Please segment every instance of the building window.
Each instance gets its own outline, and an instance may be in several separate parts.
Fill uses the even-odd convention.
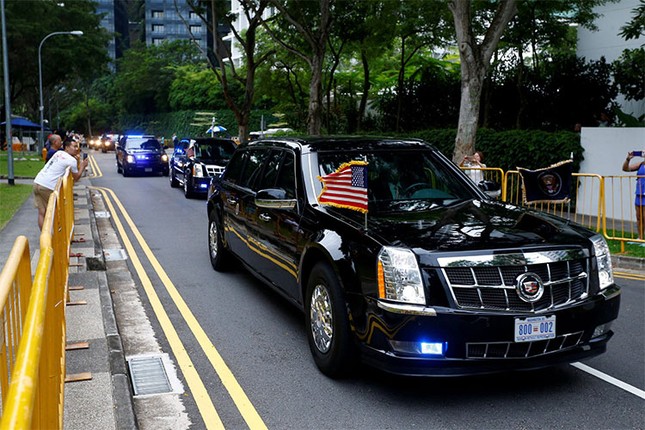
[[[195,20],[199,19],[199,18],[198,14],[192,11],[190,11],[189,14],[189,19],[191,20]]]
[[[164,25],[162,24],[153,24],[152,27],[152,32],[155,33],[164,33]]]
[[[190,32],[194,35],[196,35],[201,34],[202,30],[202,29],[201,25],[190,25]]]
[[[161,45],[164,41],[164,39],[162,38],[154,38],[152,39],[152,43],[154,46],[158,46]]]
[[[164,17],[164,13],[163,10],[152,10],[152,18],[162,18]]]

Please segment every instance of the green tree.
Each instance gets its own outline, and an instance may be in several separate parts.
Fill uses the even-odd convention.
[[[234,113],[238,126],[239,141],[246,141],[249,133],[248,129],[255,97],[255,77],[257,70],[271,53],[269,51],[261,55],[256,55],[256,42],[259,29],[269,0],[239,0],[243,17],[237,15],[228,10],[231,2],[219,0],[187,0],[187,3],[206,25],[210,25],[210,33],[213,38],[213,49],[205,53],[211,69],[220,83],[226,104]],[[221,25],[233,31],[234,41],[242,49],[244,65],[241,69],[236,64],[236,59],[232,59],[229,45],[223,39],[224,35],[219,30]],[[234,24],[235,20],[243,18],[249,25],[243,34],[239,32]]]
[[[211,69],[202,65],[198,66],[194,65],[187,65],[175,67],[175,75],[170,87],[169,96],[169,104],[172,111],[211,109],[224,109],[228,106],[225,101],[221,84],[213,73]]]
[[[465,155],[473,154],[475,147],[475,141],[479,117],[482,89],[492,56],[502,35],[508,24],[517,11],[517,0],[500,0],[496,2],[496,8],[494,12],[484,10],[488,15],[481,13],[476,21],[483,21],[487,23],[486,29],[483,35],[475,32],[478,27],[473,24],[474,18],[470,0],[453,0],[448,4],[453,16],[461,62],[461,96],[458,128],[452,160],[457,163],[461,161]]]
[[[169,97],[169,91],[175,76],[175,70],[178,65],[187,64],[196,64],[201,61],[196,47],[187,41],[172,41],[156,46],[146,47],[139,43],[125,52],[124,56],[117,61],[117,72],[114,83],[117,104],[120,112],[147,114],[159,112],[166,112],[170,110]]]
[[[100,17],[96,13],[96,3],[90,0],[77,0],[69,2],[63,2],[55,0],[37,0],[33,1],[7,0],[5,6],[7,29],[8,62],[10,79],[10,98],[13,111],[33,117],[38,117],[39,95],[38,48],[43,39],[52,32],[83,30],[83,36],[56,35],[42,44],[41,54],[43,97],[44,101],[49,100],[51,95],[64,87],[70,88],[75,79],[91,76],[104,69],[109,61],[107,54],[108,33],[100,26]]]
[[[302,2],[297,0],[270,0],[270,3],[280,11],[274,26],[264,26],[276,42],[289,52],[306,62],[310,70],[307,131],[310,135],[317,135],[321,134],[322,118],[323,69],[330,29],[335,19],[336,7],[336,0],[323,0]]]

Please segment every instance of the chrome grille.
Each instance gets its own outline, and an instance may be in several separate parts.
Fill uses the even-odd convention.
[[[588,292],[588,261],[585,257],[581,259],[534,264],[503,266],[443,267],[443,272],[457,306],[464,309],[485,309],[498,311],[521,312],[534,312],[548,310],[585,297]],[[531,303],[523,301],[517,293],[515,283],[518,275],[529,272],[539,275],[544,284],[544,293],[538,301]]]
[[[205,165],[206,169],[209,176],[212,177],[220,175],[224,170],[224,167],[215,165]]]
[[[466,343],[466,352],[467,358],[490,359],[523,358],[535,357],[556,352],[575,347],[580,343],[583,333],[583,331],[559,336],[553,339],[518,343],[512,342]]]

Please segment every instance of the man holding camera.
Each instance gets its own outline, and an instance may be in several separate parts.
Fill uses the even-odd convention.
[[[79,142],[67,138],[63,143],[63,150],[55,153],[40,171],[35,178],[33,188],[35,201],[35,205],[38,210],[38,224],[41,231],[43,224],[49,198],[55,188],[59,178],[63,177],[68,166],[70,168],[74,181],[78,181],[81,177],[89,161],[85,158],[79,162],[81,152]]]

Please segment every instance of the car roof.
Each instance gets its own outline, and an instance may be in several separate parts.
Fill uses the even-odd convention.
[[[328,136],[326,137],[303,137],[265,138],[252,141],[240,146],[243,147],[259,147],[263,146],[280,147],[288,147],[306,152],[309,151],[325,151],[358,150],[391,149],[436,149],[432,145],[420,139],[407,138],[377,137],[368,136],[364,137],[346,136]]]

